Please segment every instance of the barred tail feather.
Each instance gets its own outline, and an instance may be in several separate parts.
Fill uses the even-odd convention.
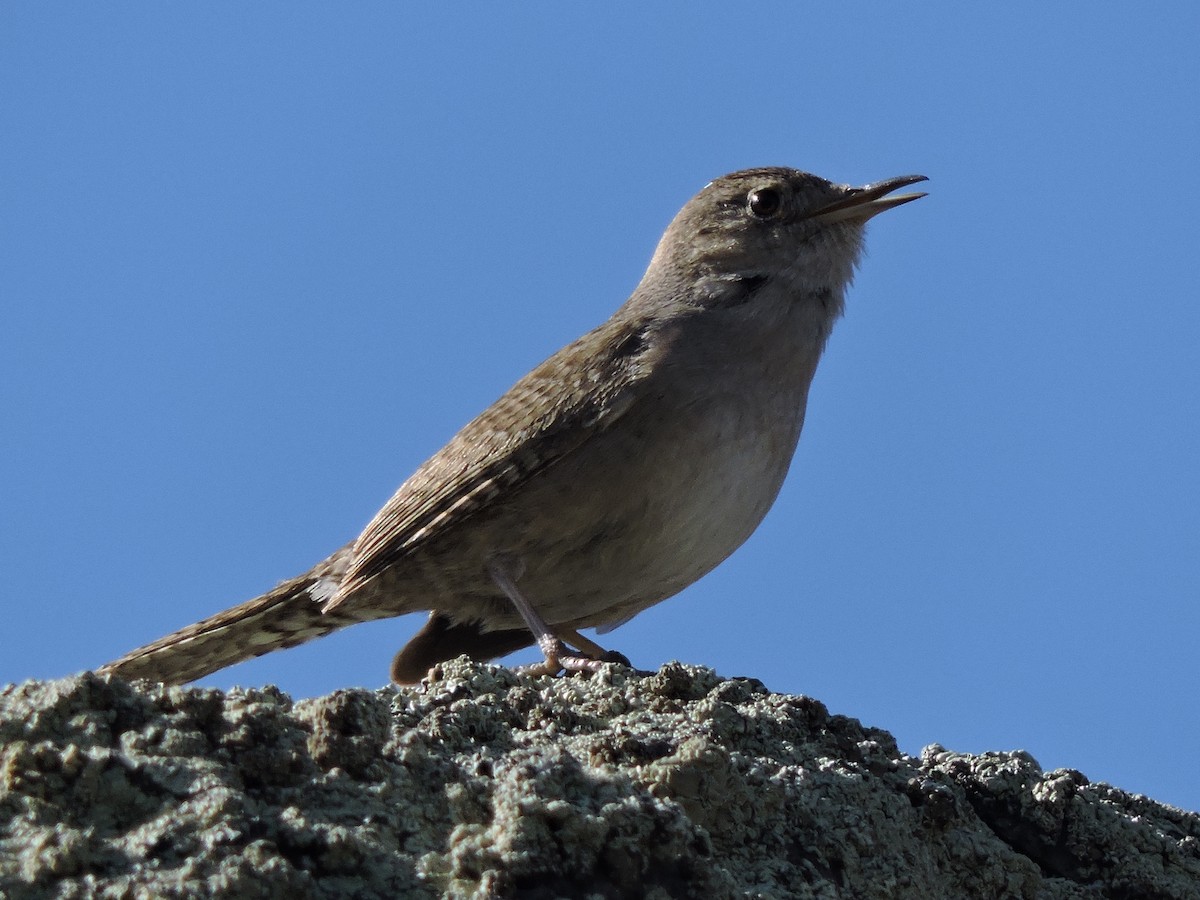
[[[134,650],[96,670],[101,674],[111,674],[130,679],[145,679],[171,684],[181,684],[203,677],[227,666],[277,650],[298,645],[359,622],[397,614],[369,603],[365,609],[353,606],[323,613],[322,605],[335,592],[349,549],[344,548],[308,572],[282,583],[267,593]]]

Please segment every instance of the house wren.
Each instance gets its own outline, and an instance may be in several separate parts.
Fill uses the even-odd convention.
[[[743,543],[769,511],[789,467],[803,423],[809,387],[862,249],[865,222],[876,214],[925,195],[890,193],[925,178],[906,175],[862,187],[842,186],[790,168],[761,168],[737,172],[712,181],[678,213],[665,232],[638,287],[610,319],[539,364],[415,471],[356,539],[310,570],[262,595],[131,652],[99,672],[173,683],[187,682],[242,660],[298,644],[355,623],[425,610],[431,617],[392,662],[391,678],[400,684],[420,679],[432,665],[462,653],[485,660],[537,642],[546,659],[540,670],[595,669],[612,655],[578,632],[585,628],[611,629],[701,578]]]

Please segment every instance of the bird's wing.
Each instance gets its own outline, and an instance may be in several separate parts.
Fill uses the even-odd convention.
[[[462,522],[574,451],[593,434],[610,426],[634,404],[635,386],[653,370],[654,360],[671,341],[661,330],[651,335],[646,319],[613,319],[568,345],[526,375],[418,469],[377,514],[353,545],[352,561],[335,596],[324,607],[329,612],[374,577],[418,549],[426,539]]]

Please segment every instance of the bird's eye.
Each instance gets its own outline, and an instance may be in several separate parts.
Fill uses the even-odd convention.
[[[760,188],[750,192],[747,199],[747,206],[751,214],[760,219],[770,219],[779,214],[783,206],[781,193],[776,188]]]

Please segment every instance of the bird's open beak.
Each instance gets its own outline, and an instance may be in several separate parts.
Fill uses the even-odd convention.
[[[906,175],[856,188],[850,188],[837,200],[810,213],[807,217],[824,224],[851,219],[863,222],[881,212],[925,196],[924,192],[884,196],[896,189],[927,180],[924,175]]]

